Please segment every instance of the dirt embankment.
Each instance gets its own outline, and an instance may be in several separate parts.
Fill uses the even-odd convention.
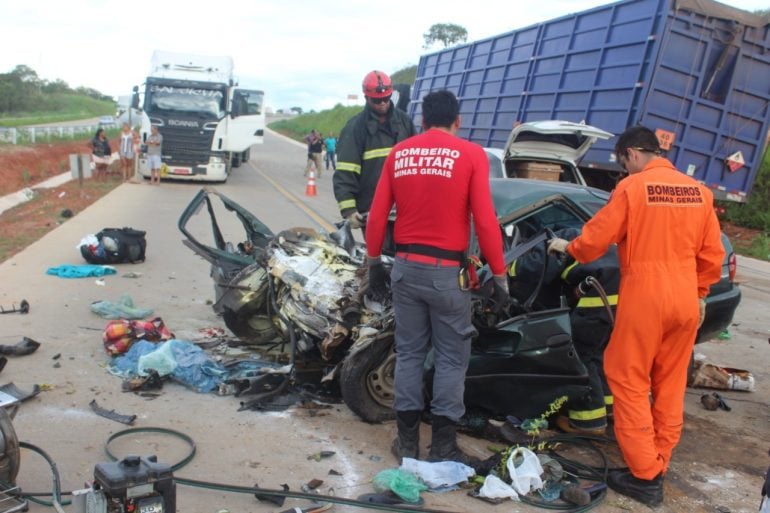
[[[104,181],[85,180],[81,187],[77,181],[71,181],[53,189],[36,189],[34,198],[0,214],[0,262],[4,261],[25,248],[68,219],[69,215],[75,215],[109,192],[122,182],[119,173],[112,172]],[[90,153],[86,140],[72,142],[26,146],[0,145],[0,197],[29,187],[33,188],[47,179],[69,170],[69,154]]]
[[[0,196],[15,192],[26,187],[31,187],[51,177],[69,170],[69,155],[79,153],[90,153],[86,140],[50,144],[40,144],[27,146],[13,145],[0,145]]]

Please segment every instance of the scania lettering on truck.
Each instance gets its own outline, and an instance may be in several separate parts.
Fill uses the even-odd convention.
[[[238,88],[233,75],[233,62],[231,57],[194,55],[157,51],[152,56],[151,71],[145,82],[141,132],[142,142],[149,136],[151,125],[157,126],[162,137],[161,178],[221,182],[225,182],[230,171],[249,159],[251,145],[263,143],[265,120],[263,104],[264,95],[263,91]],[[145,154],[139,158],[139,171],[142,176],[149,177],[151,173]],[[134,102],[139,105],[138,96]]]

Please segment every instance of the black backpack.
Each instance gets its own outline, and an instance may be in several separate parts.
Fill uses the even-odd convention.
[[[84,245],[80,247],[82,256],[90,263],[95,264],[134,263],[145,260],[146,242],[146,232],[128,227],[122,228],[105,228],[95,235],[100,243],[94,248]],[[103,243],[104,237],[108,237],[116,242],[117,250],[113,248],[108,249]]]

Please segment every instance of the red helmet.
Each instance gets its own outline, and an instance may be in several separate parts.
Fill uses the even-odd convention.
[[[375,98],[384,98],[390,96],[393,91],[392,83],[390,78],[385,72],[375,70],[370,72],[364,77],[362,85],[363,92],[366,97]]]

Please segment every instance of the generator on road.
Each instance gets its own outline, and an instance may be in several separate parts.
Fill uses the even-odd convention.
[[[238,88],[233,74],[233,59],[226,56],[207,56],[155,51],[152,57],[150,73],[145,82],[143,103],[139,102],[139,92],[135,90],[133,104],[143,106],[141,133],[142,141],[146,141],[152,125],[157,126],[163,138],[161,175],[165,178],[179,178],[202,181],[225,182],[231,169],[249,160],[251,145],[263,143],[265,120],[263,91]],[[145,156],[139,158],[139,172],[146,178],[152,173]]]
[[[745,202],[761,165],[770,123],[770,15],[759,15],[710,0],[623,0],[420,57],[409,111],[417,127],[421,125],[421,99],[430,91],[447,88],[459,97],[463,122],[460,135],[487,147],[503,148],[513,127],[521,123],[544,120],[560,120],[589,124],[615,134],[639,123],[657,132],[662,147],[677,168],[712,188],[716,198]],[[599,140],[584,156],[579,164],[587,181],[601,181],[611,172],[621,171],[613,151],[616,139]]]
[[[159,463],[155,457],[128,456],[120,461],[96,464],[93,485],[89,488],[73,492],[73,510],[77,513],[176,513],[176,486],[170,466]]]

